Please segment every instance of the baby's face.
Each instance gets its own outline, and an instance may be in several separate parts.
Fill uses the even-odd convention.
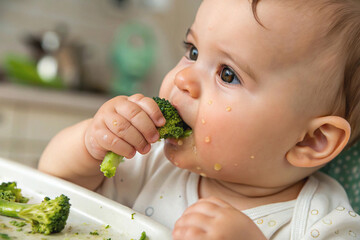
[[[271,186],[284,184],[284,180],[291,182],[294,175],[293,167],[286,161],[285,155],[299,140],[304,133],[308,120],[325,110],[322,104],[317,104],[317,97],[313,90],[318,88],[320,78],[325,67],[318,49],[313,46],[321,27],[308,20],[312,13],[283,5],[277,1],[264,1],[259,4],[258,13],[262,26],[254,18],[249,0],[204,0],[198,12],[197,16],[186,37],[187,51],[176,67],[170,71],[164,80],[160,92],[160,96],[169,99],[179,111],[182,117],[193,130],[192,136],[181,141],[167,140],[165,147],[166,156],[175,165],[212,178],[239,183]]]

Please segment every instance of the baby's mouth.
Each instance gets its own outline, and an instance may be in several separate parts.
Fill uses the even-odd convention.
[[[187,133],[184,137],[186,137],[190,135],[189,131],[192,131],[192,127],[189,127],[191,126],[187,123],[186,118],[187,117],[183,117],[185,116],[181,113],[176,105],[174,105],[175,109],[177,110],[179,115],[183,122],[184,122],[185,126],[183,127]]]
[[[179,107],[177,105],[173,105],[174,107],[177,111],[180,117],[183,121],[185,124],[184,129],[188,130],[192,130],[192,129],[188,123],[187,122],[187,118],[184,116],[182,111],[180,111]]]
[[[185,148],[190,145],[189,144],[193,143],[192,136],[186,136],[188,137],[178,138],[169,138],[165,139],[165,143],[172,145],[174,147],[178,148],[185,147]]]
[[[167,141],[165,142],[175,146],[179,146],[178,142],[183,140],[179,139],[173,138],[168,138],[164,141]]]

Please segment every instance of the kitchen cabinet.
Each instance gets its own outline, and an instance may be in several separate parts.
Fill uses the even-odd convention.
[[[101,105],[110,98],[108,96],[79,92],[75,92],[61,91],[30,87],[5,83],[0,83],[0,157],[7,158],[27,165],[32,167],[36,167],[42,152],[52,137],[56,135],[61,130],[80,121],[84,120],[93,116]]]

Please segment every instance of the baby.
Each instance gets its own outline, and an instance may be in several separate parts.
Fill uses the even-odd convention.
[[[360,2],[356,0],[331,1],[327,0],[281,1],[203,0],[195,20],[187,32],[185,42],[186,54],[164,79],[158,95],[170,101],[193,131],[191,136],[180,140],[170,139],[159,142],[157,128],[163,125],[165,120],[153,99],[140,94],[115,97],[104,104],[93,118],[63,130],[49,144],[40,160],[39,169],[98,192],[149,216],[172,229],[174,239],[360,239],[360,217],[351,208],[344,190],[335,180],[317,171],[337,156],[346,146],[354,143],[360,135]],[[120,164],[115,178],[105,179],[98,167],[107,151],[112,151],[127,158]]]

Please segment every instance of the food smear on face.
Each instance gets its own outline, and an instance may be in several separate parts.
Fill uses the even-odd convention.
[[[179,139],[177,143],[179,146],[183,145],[183,141],[180,139],[180,141]]]
[[[193,146],[192,149],[195,154],[197,154],[197,150],[196,146]]]
[[[204,119],[203,120],[202,118],[201,122],[204,126],[206,122]]]
[[[255,156],[253,155],[249,157],[252,159],[255,159]]]
[[[208,103],[210,105],[212,105],[213,101],[211,100],[209,100]]]
[[[222,169],[222,165],[218,163],[217,162],[214,166],[214,170],[216,171],[220,171]]]
[[[210,143],[211,141],[211,140],[210,136],[206,136],[208,137],[204,137],[206,138],[204,139],[205,143]]]
[[[174,155],[172,153],[169,157],[169,160],[173,161],[172,160],[174,159]]]
[[[117,120],[113,120],[112,123],[114,126],[117,126],[118,124]]]
[[[206,177],[208,176],[204,173],[200,173],[200,176],[205,177]]]
[[[233,109],[230,107],[226,107],[226,111],[229,112]]]

